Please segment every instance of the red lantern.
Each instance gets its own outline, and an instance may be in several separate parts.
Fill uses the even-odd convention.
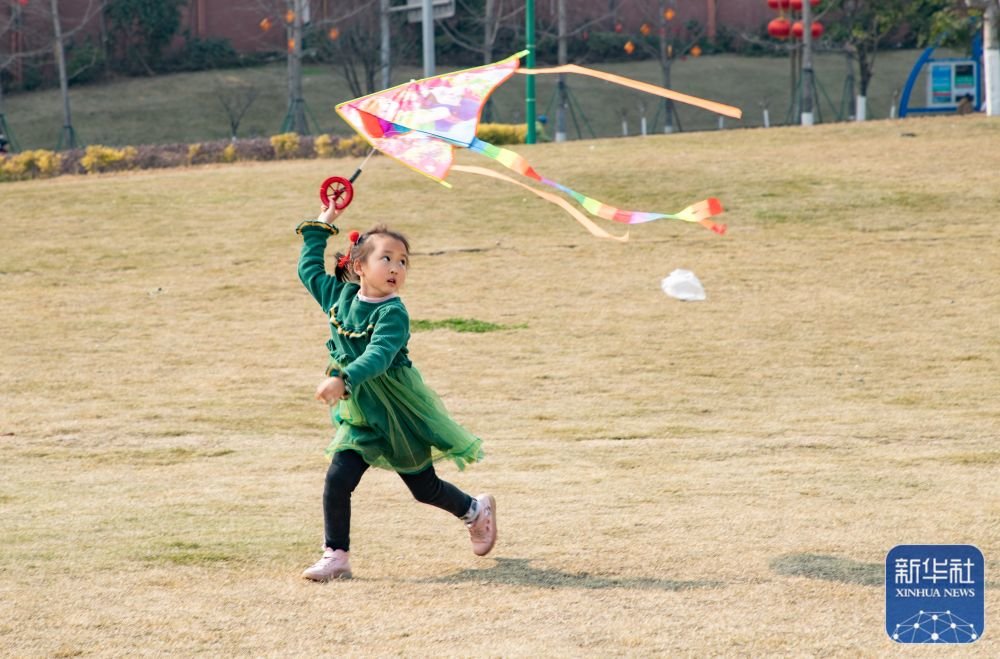
[[[792,26],[789,20],[783,17],[779,17],[774,19],[768,23],[767,29],[770,36],[777,39],[786,39],[791,34]]]
[[[768,7],[775,10],[779,9],[780,4],[780,0],[767,0],[767,3]]]
[[[791,0],[779,0],[779,7],[782,9],[787,9],[789,8],[791,4]]]
[[[813,38],[819,38],[824,33],[825,29],[823,25],[817,21],[811,23],[811,33]],[[796,39],[801,39],[804,33],[804,28],[801,21],[796,21],[792,26],[792,33]]]

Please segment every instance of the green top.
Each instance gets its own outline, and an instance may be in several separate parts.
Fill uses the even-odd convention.
[[[308,221],[300,224],[297,229],[304,241],[298,264],[298,274],[301,281],[329,318],[332,338],[326,343],[331,358],[342,367],[339,373],[335,370],[327,371],[329,375],[343,374],[353,389],[393,367],[411,366],[407,347],[410,331],[408,312],[399,296],[376,304],[358,299],[359,285],[351,282],[342,282],[326,272],[325,251],[329,237],[338,233],[336,226],[317,221]]]
[[[450,417],[442,401],[426,384],[408,358],[409,320],[406,309],[398,297],[376,303],[366,302],[358,298],[360,288],[357,284],[341,282],[326,272],[324,254],[329,237],[338,233],[336,226],[319,221],[305,221],[297,229],[304,242],[298,266],[300,279],[328,316],[332,335],[327,343],[332,363],[327,374],[346,376],[351,395],[331,406],[331,418],[338,430],[327,448],[328,456],[347,449],[358,452],[368,464],[404,473],[419,473],[438,459],[451,459],[460,469],[483,458],[482,441]]]

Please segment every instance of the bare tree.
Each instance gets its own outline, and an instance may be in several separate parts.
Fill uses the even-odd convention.
[[[859,75],[859,88],[856,100],[858,121],[866,118],[867,91],[874,72],[876,57],[883,43],[892,35],[898,33],[905,27],[919,32],[937,11],[950,4],[950,0],[830,0],[824,6],[828,11],[832,11],[837,18],[828,25],[827,36],[833,42],[838,44],[857,62]]]
[[[372,93],[378,89],[377,82],[383,64],[381,58],[381,14],[379,2],[357,2],[352,6],[345,7],[345,12],[325,22],[337,26],[334,38],[328,39],[327,46],[330,57],[355,96]]]
[[[89,0],[76,24],[69,27],[63,26],[57,0],[50,0],[48,8],[36,3],[26,6],[11,2],[11,14],[0,26],[0,34],[8,34],[13,38],[7,41],[17,45],[12,50],[0,53],[0,74],[24,60],[42,57],[50,51],[53,55],[57,69],[62,103],[63,127],[60,133],[59,146],[76,147],[76,138],[70,110],[69,83],[72,73],[68,69],[66,61],[66,43],[89,24],[102,11],[105,4],[104,0]],[[0,120],[3,120],[3,87],[0,79]],[[46,22],[51,26],[51,32],[40,31]],[[29,25],[34,25],[38,31],[29,31]]]
[[[240,123],[247,112],[259,95],[259,89],[251,83],[245,81],[238,78],[220,78],[216,86],[215,93],[226,113],[230,129],[230,139],[235,142]]]
[[[373,92],[379,53],[377,13],[378,0],[337,0],[331,15],[320,15],[313,9],[318,3],[314,0],[256,0],[251,10],[261,17],[262,38],[272,40],[271,26],[284,26],[286,52],[288,109],[283,129],[303,134],[308,132],[307,116],[302,81],[302,62],[304,57],[325,52],[333,57],[340,65],[350,87],[360,96],[363,78]],[[314,43],[308,52],[303,45],[310,39]],[[360,67],[362,75],[357,74]]]
[[[468,51],[481,54],[481,61],[485,64],[495,60],[494,48],[499,34],[504,29],[519,31],[519,25],[524,13],[524,2],[515,0],[457,0],[456,19],[449,21],[439,21],[443,33],[457,45]],[[475,38],[481,34],[481,41]]]
[[[646,39],[635,39],[647,52],[655,56],[660,66],[662,87],[670,89],[672,82],[672,67],[676,58],[687,56],[697,45],[703,34],[702,26],[693,22],[681,26],[674,23],[677,12],[677,0],[655,0],[655,10],[648,0],[641,5],[647,15],[655,11],[657,17],[657,38],[655,47],[650,45]],[[681,129],[680,120],[676,112],[673,101],[663,98],[662,105],[665,114],[664,133],[671,133]],[[653,29],[647,24],[643,29],[643,38]]]

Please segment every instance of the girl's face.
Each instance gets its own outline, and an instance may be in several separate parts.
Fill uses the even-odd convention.
[[[409,258],[405,245],[393,237],[382,234],[375,234],[365,240],[374,240],[372,251],[365,259],[354,262],[354,268],[360,279],[360,293],[366,297],[381,298],[398,292],[402,287],[406,278]]]

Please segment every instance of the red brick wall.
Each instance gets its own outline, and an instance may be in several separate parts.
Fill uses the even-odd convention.
[[[755,32],[777,14],[767,7],[766,0],[674,0],[671,4],[669,0],[665,4],[674,8],[676,13],[670,24],[681,26],[693,19],[706,28],[710,25],[709,11],[714,5],[716,25],[734,31]],[[622,24],[624,30],[634,34],[645,21],[655,28],[658,24],[660,3],[656,0],[573,0],[567,0],[567,11],[571,26],[575,22],[573,17],[596,16],[608,15],[614,6],[616,19]],[[555,24],[557,0],[536,0],[536,13],[539,19],[549,24]],[[595,29],[613,29],[615,20],[610,16],[597,25]]]
[[[182,11],[182,32],[188,28],[195,38],[227,38],[239,52],[284,50],[286,41],[284,25],[284,0],[188,0]],[[774,14],[763,0],[672,0],[677,12],[670,24],[679,28],[693,19],[706,27],[710,24],[708,10],[714,5],[717,25],[733,31],[758,31]],[[624,31],[635,33],[644,22],[654,27],[658,24],[659,0],[566,0],[571,27],[577,27],[589,17],[608,15],[611,8],[615,6],[615,20],[609,16],[591,29],[613,29],[616,20],[622,23]],[[27,24],[21,40],[11,33],[4,36],[5,50],[19,44],[23,48],[32,48],[32,42],[51,34],[51,25],[47,24],[45,12],[33,16],[26,12]],[[64,30],[76,29],[92,0],[59,0]],[[344,0],[311,0],[311,13],[314,21],[343,12]],[[539,24],[555,25],[556,0],[536,0],[536,12]],[[86,34],[97,37],[101,31],[99,15],[75,37],[81,41]],[[11,5],[5,2],[0,7],[0,25],[6,24],[6,17],[12,10]],[[269,30],[261,30],[261,20],[269,18],[272,24]]]

